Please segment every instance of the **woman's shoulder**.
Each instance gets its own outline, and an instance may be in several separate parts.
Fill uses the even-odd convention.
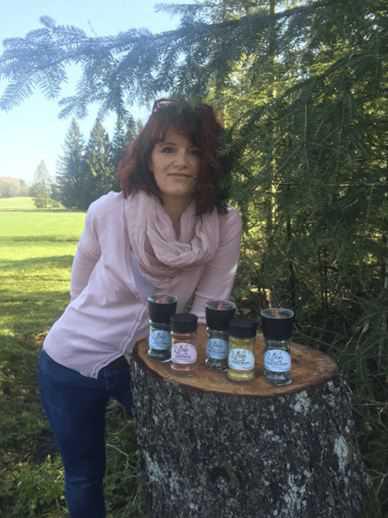
[[[220,233],[222,241],[228,241],[232,239],[239,239],[241,235],[242,229],[242,219],[240,213],[235,207],[227,206],[225,211],[219,215],[220,229]]]
[[[224,212],[220,214],[221,221],[223,225],[228,225],[237,226],[241,227],[242,223],[242,221],[240,213],[236,208],[229,206],[227,206]]]
[[[101,196],[90,204],[88,210],[88,215],[96,217],[103,217],[110,213],[120,210],[121,206],[122,206],[123,194],[122,192],[114,192],[112,191],[108,193]]]

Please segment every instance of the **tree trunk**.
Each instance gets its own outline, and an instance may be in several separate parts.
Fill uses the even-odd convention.
[[[327,355],[297,344],[291,345],[293,384],[277,387],[267,384],[262,375],[262,340],[258,339],[257,377],[253,382],[238,384],[228,381],[223,373],[208,369],[203,364],[205,336],[202,331],[199,364],[192,376],[177,375],[167,365],[148,358],[144,341],[138,343],[133,356],[132,368],[139,454],[139,477],[142,486],[146,515],[153,518],[356,518],[361,516],[362,503],[366,490],[366,476],[355,437],[350,390],[337,371],[335,364]]]

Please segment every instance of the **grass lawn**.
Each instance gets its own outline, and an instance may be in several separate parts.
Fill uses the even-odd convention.
[[[33,200],[33,198],[29,197],[15,197],[11,198],[0,198],[0,211],[10,210],[14,211],[21,210],[35,210],[35,206]]]
[[[61,314],[68,301],[71,264],[84,219],[84,213],[59,210],[38,210],[34,208],[31,198],[0,199],[0,442],[0,515],[9,518],[47,517],[61,518],[66,516],[62,494],[63,472],[47,423],[41,412],[36,381],[36,359],[44,336],[52,322]],[[133,429],[119,407],[113,406],[108,412],[108,440],[107,451],[108,459],[106,489],[108,507],[115,517],[136,516],[136,489],[134,479],[134,436]]]

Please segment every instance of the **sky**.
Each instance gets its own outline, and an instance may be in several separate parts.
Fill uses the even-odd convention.
[[[90,36],[102,36],[113,35],[131,28],[146,28],[155,33],[173,29],[179,24],[179,17],[164,13],[156,13],[154,6],[164,0],[13,0],[2,4],[0,23],[0,54],[4,49],[2,43],[4,39],[11,37],[23,37],[30,31],[40,27],[39,17],[46,16],[53,18],[57,24],[73,25],[82,29]],[[0,176],[10,176],[23,179],[28,183],[32,182],[33,175],[39,163],[43,160],[48,168],[50,175],[55,176],[57,160],[62,155],[65,136],[70,126],[71,118],[59,119],[60,108],[56,100],[49,100],[39,93],[34,94],[8,112],[0,111]],[[97,108],[90,112],[88,117],[79,121],[82,134],[87,141],[97,113]],[[135,118],[146,118],[150,107],[135,106],[132,112]],[[109,119],[103,123],[112,137],[113,122]],[[165,3],[191,3],[184,0],[169,0]],[[4,89],[4,83],[0,83],[0,95]],[[63,91],[63,95],[69,95],[72,89]]]

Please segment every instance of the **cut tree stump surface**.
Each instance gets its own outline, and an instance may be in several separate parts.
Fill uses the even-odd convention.
[[[198,365],[190,374],[177,372],[171,369],[169,363],[162,363],[147,356],[147,343],[145,339],[137,344],[136,354],[150,371],[150,374],[157,375],[166,381],[179,383],[199,390],[245,396],[273,396],[277,394],[286,394],[300,391],[306,388],[320,384],[336,375],[337,368],[336,363],[328,356],[320,352],[296,343],[291,343],[292,371],[292,384],[280,386],[270,385],[263,376],[263,351],[264,345],[262,336],[258,335],[256,342],[256,378],[249,382],[233,382],[227,379],[226,374],[215,369],[210,369],[205,365],[206,343],[206,334],[202,325],[199,329],[198,346]]]
[[[366,492],[366,476],[357,443],[352,411],[351,392],[332,359],[318,351],[293,343],[291,347],[293,384],[275,387],[264,380],[262,366],[263,340],[257,337],[257,377],[251,382],[238,383],[229,381],[224,373],[205,367],[204,362],[206,337],[203,326],[199,332],[199,363],[189,376],[172,371],[168,363],[162,363],[148,357],[146,340],[136,344],[131,363],[136,429],[139,456],[138,473],[143,495],[145,516],[154,518],[361,518]]]

